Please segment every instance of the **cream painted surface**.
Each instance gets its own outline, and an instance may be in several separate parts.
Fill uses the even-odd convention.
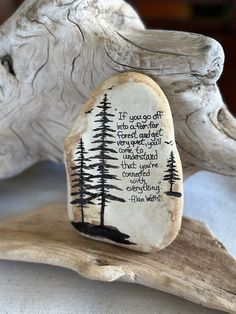
[[[108,180],[108,184],[114,184],[123,191],[111,190],[112,195],[125,199],[125,203],[114,201],[109,202],[105,209],[105,224],[118,228],[120,232],[130,235],[130,241],[138,245],[124,245],[138,250],[149,251],[154,248],[161,249],[174,240],[180,227],[183,204],[183,197],[179,198],[166,195],[165,192],[169,190],[169,183],[163,179],[167,169],[167,163],[171,152],[174,152],[178,173],[180,180],[174,183],[174,191],[183,193],[182,168],[175,142],[173,123],[168,101],[154,81],[143,75],[132,73],[128,73],[109,78],[96,92],[88,102],[80,116],[72,126],[72,137],[77,133],[77,142],[73,138],[73,143],[65,146],[67,150],[71,151],[72,161],[79,157],[76,153],[80,137],[82,137],[86,152],[98,144],[93,144],[95,132],[93,130],[101,124],[95,122],[99,118],[95,116],[102,110],[98,107],[106,92],[111,108],[107,112],[116,115],[108,118],[113,122],[109,122],[109,126],[116,131],[114,139],[115,143],[108,146],[118,152],[110,155],[119,159],[107,162],[120,168],[111,169],[111,173],[116,175],[119,180]],[[99,205],[91,205],[85,211],[85,218],[86,222],[99,224]],[[71,217],[73,212],[77,213],[73,220],[77,222],[80,210],[74,205],[70,206],[71,197],[69,197],[69,212]],[[157,159],[151,160],[140,160],[144,154],[152,155]],[[132,152],[125,154],[118,151],[122,148],[129,148]],[[151,202],[146,199],[155,196],[160,199]],[[93,176],[100,174],[94,169],[89,171]],[[85,156],[90,157],[98,154],[98,152],[91,152]],[[130,183],[133,178],[142,180],[137,183]],[[146,135],[151,138],[145,138],[142,143],[136,143]],[[127,135],[134,135],[133,131],[137,137],[128,139]],[[143,168],[144,175],[136,176]],[[97,158],[89,163],[91,164],[99,162]],[[122,147],[120,140],[127,141]],[[138,154],[137,150],[143,149],[143,153]],[[133,157],[138,159],[131,160],[126,157]],[[98,180],[93,180],[93,184],[98,184]],[[70,134],[66,142],[70,143]],[[145,165],[152,168],[144,169]],[[113,86],[111,91],[107,86]],[[145,191],[146,185],[150,191]],[[134,188],[139,191],[129,191]],[[88,108],[90,113],[85,113]],[[156,136],[153,134],[162,134]]]

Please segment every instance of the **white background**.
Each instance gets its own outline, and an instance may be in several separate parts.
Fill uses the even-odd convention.
[[[142,313],[159,314],[199,314],[222,313],[214,310],[210,310],[170,295],[151,289],[133,284],[113,283],[105,283],[90,281],[69,270],[51,266],[16,262],[0,261],[0,314],[71,314],[75,313],[90,314]],[[236,178],[231,178],[205,172],[201,172],[188,179],[185,185],[185,215],[205,222],[213,232],[232,254],[236,257]],[[63,166],[47,163],[41,163],[15,178],[6,180],[0,182],[0,217],[5,217],[17,213],[29,211],[48,203],[57,202],[66,203],[66,186],[65,175]]]

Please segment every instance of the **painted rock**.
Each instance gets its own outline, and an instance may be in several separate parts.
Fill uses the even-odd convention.
[[[124,73],[112,77],[99,86],[93,94],[74,123],[65,142],[65,159],[67,167],[68,189],[68,207],[70,222],[84,236],[118,245],[138,251],[148,252],[154,249],[159,250],[169,245],[177,236],[181,223],[183,204],[183,192],[182,169],[180,158],[176,147],[172,117],[167,99],[157,84],[147,76],[136,73]]]

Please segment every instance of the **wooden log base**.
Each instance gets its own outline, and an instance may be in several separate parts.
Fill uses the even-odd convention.
[[[53,204],[29,213],[3,220],[0,224],[0,259],[50,264],[65,267],[73,270],[90,279],[105,281],[121,281],[140,284],[164,291],[204,306],[236,314],[236,261],[229,254],[221,243],[214,237],[203,223],[189,219],[184,218],[181,231],[176,240],[164,250],[147,254],[137,252],[88,239],[78,234],[68,221],[66,206],[59,204]]]

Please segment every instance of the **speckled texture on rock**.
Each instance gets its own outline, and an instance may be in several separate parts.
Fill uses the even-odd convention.
[[[93,94],[74,123],[65,142],[65,160],[67,165],[68,183],[68,207],[70,220],[75,228],[84,235],[99,240],[106,241],[140,251],[148,252],[154,249],[159,250],[170,244],[178,234],[181,222],[183,199],[182,166],[176,146],[171,111],[166,97],[157,84],[147,76],[135,73],[124,73],[112,77],[99,86]]]

